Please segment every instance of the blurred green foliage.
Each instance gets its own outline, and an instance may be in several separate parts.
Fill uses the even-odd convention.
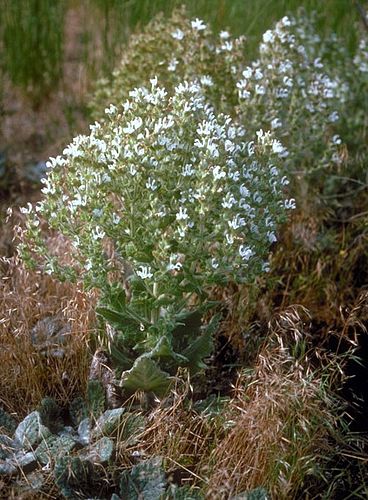
[[[46,94],[55,87],[62,77],[64,50],[64,37],[67,8],[79,9],[81,14],[80,21],[82,26],[81,43],[84,48],[79,56],[88,67],[92,78],[101,71],[108,73],[113,69],[120,54],[122,45],[132,31],[140,29],[161,10],[169,17],[173,8],[185,3],[187,7],[189,15],[202,18],[211,24],[214,30],[229,29],[235,35],[246,34],[248,41],[249,59],[253,58],[260,36],[279,18],[302,7],[308,12],[315,10],[319,13],[319,28],[322,33],[331,29],[337,32],[348,46],[353,48],[356,41],[356,34],[353,25],[360,17],[353,0],[251,0],[139,0],[1,0],[0,33],[0,73],[7,74],[13,83],[21,88],[37,102]]]
[[[57,83],[62,74],[62,69],[64,34],[64,21],[67,4],[65,0],[3,0],[2,4],[0,22],[1,44],[1,58],[3,62],[2,70],[9,76],[14,84],[26,90],[36,102]]]

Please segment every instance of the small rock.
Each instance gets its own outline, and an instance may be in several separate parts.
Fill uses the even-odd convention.
[[[35,446],[42,440],[47,438],[51,434],[48,428],[44,426],[41,422],[40,415],[38,411],[34,411],[25,418],[18,426],[15,432],[15,438],[20,444],[24,451],[28,451]]]
[[[103,413],[98,419],[94,428],[92,432],[92,437],[97,438],[104,435],[112,435],[119,425],[122,416],[125,410],[124,408],[115,408],[117,409],[108,410]]]
[[[55,461],[61,457],[68,454],[71,451],[77,446],[77,442],[71,436],[67,435],[61,436],[57,436],[51,435],[36,448],[35,454],[38,461],[44,465],[46,465],[51,461]]]
[[[90,443],[90,439],[91,427],[89,418],[84,418],[80,423],[78,427],[79,442],[84,446],[89,444]]]
[[[114,449],[114,443],[109,437],[103,437],[88,448],[79,453],[79,457],[83,460],[87,460],[95,464],[106,464],[111,459]]]

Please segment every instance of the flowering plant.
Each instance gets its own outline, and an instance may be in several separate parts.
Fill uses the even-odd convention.
[[[159,370],[153,359],[158,359],[168,373],[173,373],[175,365],[187,366],[194,371],[202,366],[202,358],[210,353],[212,325],[208,331],[201,330],[200,312],[209,305],[208,292],[213,285],[224,285],[230,281],[250,282],[268,267],[267,260],[270,245],[276,240],[276,226],[285,219],[286,210],[294,208],[294,200],[285,200],[284,187],[288,182],[279,169],[286,151],[271,134],[258,131],[255,137],[248,137],[244,128],[235,124],[229,116],[215,113],[198,82],[178,84],[171,96],[152,78],[150,88],[137,88],[130,92],[130,98],[119,108],[112,105],[106,109],[105,121],[92,125],[90,135],[76,137],[60,156],[48,162],[49,173],[44,182],[44,200],[22,210],[29,212],[25,238],[21,248],[24,256],[47,271],[67,278],[80,276],[87,287],[98,287],[102,292],[102,306],[98,312],[121,334],[120,341],[112,329],[113,345],[120,344],[119,362],[126,371],[136,359],[132,369],[134,382],[123,380],[126,387],[153,388],[136,379],[138,373]],[[73,265],[65,266],[58,257],[48,251],[41,228],[46,220],[50,231],[55,230],[68,239],[72,246]],[[162,373],[158,377],[158,392],[164,385]]]
[[[94,119],[104,119],[103,110],[108,104],[124,102],[129,96],[129,91],[146,83],[149,79],[157,75],[169,93],[182,81],[199,79],[206,94],[216,109],[231,114],[237,101],[236,82],[240,76],[243,66],[245,37],[233,38],[228,31],[221,31],[219,35],[214,35],[209,26],[199,19],[188,19],[184,7],[174,11],[168,20],[159,15],[150,22],[141,33],[132,35],[127,46],[124,50],[121,62],[113,73],[111,80],[106,78],[98,82],[90,105]]]
[[[340,56],[342,50],[335,35],[322,41],[314,26],[314,20],[300,13],[297,17],[285,17],[275,24],[275,28],[265,32],[259,50],[259,58],[243,70],[242,77],[237,84],[240,102],[239,111],[240,119],[250,130],[256,130],[261,124],[264,128],[273,130],[277,137],[284,142],[291,154],[284,164],[289,171],[298,171],[309,175],[319,167],[340,164],[342,160],[340,149],[342,141],[335,129],[348,95],[348,85],[336,61]]]

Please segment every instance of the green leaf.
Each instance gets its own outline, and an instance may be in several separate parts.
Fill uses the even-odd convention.
[[[121,329],[125,327],[134,327],[139,328],[141,324],[148,326],[149,322],[143,317],[128,307],[121,311],[117,311],[109,307],[100,306],[96,308],[96,312],[106,320],[118,329]]]
[[[123,372],[121,379],[120,385],[128,391],[133,393],[138,390],[141,390],[147,392],[152,392],[158,396],[163,396],[167,391],[171,382],[169,374],[160,370],[156,363],[145,354],[136,359],[133,366],[130,370]]]
[[[113,360],[118,369],[122,370],[126,370],[133,365],[133,359],[124,347],[123,342],[119,342],[114,342],[111,346],[110,353]]]
[[[105,390],[100,380],[94,379],[88,381],[87,392],[87,399],[89,411],[94,418],[98,418],[104,410],[105,406]]]
[[[126,291],[122,288],[120,284],[115,284],[110,287],[109,291],[104,296],[102,303],[111,306],[113,310],[119,311],[123,311],[126,306]]]
[[[121,328],[125,326],[135,326],[139,327],[139,323],[138,323],[126,314],[121,311],[117,311],[113,309],[106,307],[101,306],[96,308],[96,312],[106,320],[110,323],[117,327]]]
[[[183,351],[183,355],[189,359],[189,364],[187,365],[192,373],[195,373],[201,369],[207,368],[202,359],[210,355],[213,349],[213,333],[218,327],[220,315],[215,315],[212,319],[209,324],[205,328],[204,333],[197,338]]]
[[[172,347],[171,343],[167,336],[162,336],[159,340],[156,345],[148,355],[152,358],[169,358],[174,360],[180,365],[186,364],[190,361],[184,356],[175,352]]]
[[[195,336],[199,334],[202,323],[202,314],[197,310],[195,311],[184,311],[176,316],[176,325],[172,332],[172,335],[179,338],[183,338],[185,336],[191,335]]]
[[[139,439],[139,435],[143,432],[146,426],[147,422],[147,418],[142,415],[134,413],[125,414],[125,418],[122,423],[121,429],[119,435],[119,440],[124,443],[125,446],[132,446],[138,443]]]
[[[162,468],[162,457],[154,457],[134,466],[130,472],[126,471],[121,475],[120,482],[120,496],[127,500],[160,500],[165,492],[166,484],[165,474]]]

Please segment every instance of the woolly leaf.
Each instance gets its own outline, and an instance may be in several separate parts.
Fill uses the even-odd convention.
[[[166,487],[166,481],[164,472],[162,468],[162,457],[154,457],[133,467],[130,473],[126,471],[121,475],[120,484],[120,496],[125,499],[130,500],[159,500],[161,499]]]
[[[170,383],[170,376],[159,368],[156,363],[145,354],[136,359],[133,366],[130,370],[123,372],[121,379],[120,385],[129,392],[135,393],[133,392],[140,390],[146,392],[152,392],[158,396],[163,396],[168,390]]]

